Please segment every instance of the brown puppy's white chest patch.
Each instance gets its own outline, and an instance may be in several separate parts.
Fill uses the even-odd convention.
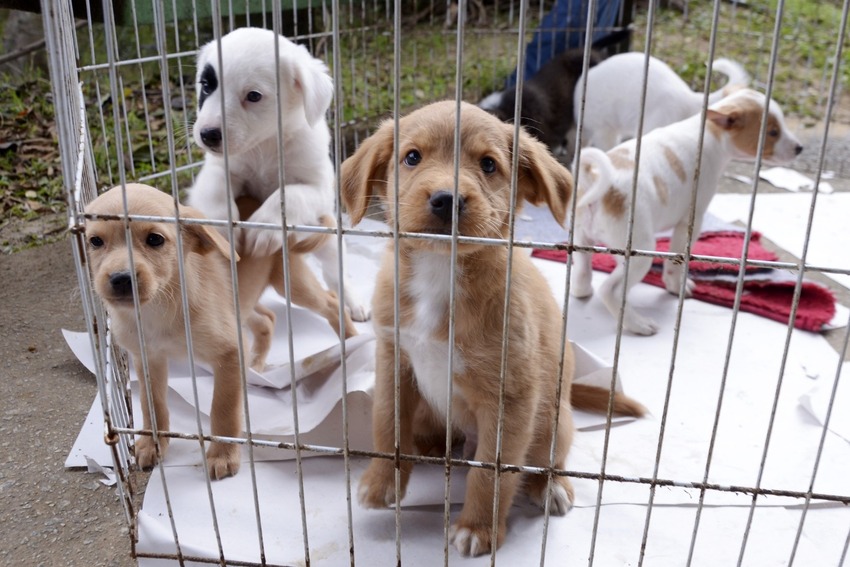
[[[401,284],[402,290],[412,301],[412,317],[399,329],[400,345],[411,362],[419,391],[433,408],[445,415],[447,411],[448,379],[450,348],[446,337],[449,313],[451,285],[451,255],[440,252],[416,251],[411,259],[411,271]],[[462,354],[455,348],[452,364],[452,374],[464,373],[464,362]],[[462,291],[458,285],[454,291],[458,300],[462,295]],[[453,389],[455,397],[461,393]]]

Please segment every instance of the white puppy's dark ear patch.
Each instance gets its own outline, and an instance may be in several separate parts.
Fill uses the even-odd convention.
[[[311,127],[325,114],[330,105],[333,94],[333,83],[326,66],[322,61],[312,56],[303,46],[299,46],[302,50],[292,62],[292,70],[295,87],[302,98],[306,121]]]
[[[202,108],[206,98],[216,91],[219,83],[215,69],[211,64],[207,63],[203,68],[199,76],[198,83],[198,111]]]

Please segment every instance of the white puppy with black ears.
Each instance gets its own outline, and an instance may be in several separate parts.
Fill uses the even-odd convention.
[[[325,64],[310,54],[306,48],[268,30],[248,27],[237,29],[203,46],[198,56],[196,87],[199,111],[193,127],[193,139],[205,152],[205,161],[188,195],[188,204],[213,219],[228,220],[228,205],[236,215],[235,199],[247,195],[262,204],[246,221],[281,224],[281,173],[287,224],[325,226],[319,217],[334,218],[334,172],[329,153],[331,135],[324,116],[333,97],[333,84]],[[283,244],[283,231],[263,230],[241,230],[238,252],[244,256],[260,257],[278,252]],[[324,278],[331,291],[337,291],[340,279],[337,238],[329,238],[314,252],[321,264]],[[345,285],[345,302],[355,320],[367,320],[368,309],[352,290],[350,285]],[[232,201],[228,203],[227,188],[227,170],[230,174]],[[278,126],[281,130],[283,157],[279,156]],[[277,101],[277,80],[280,90],[280,108]]]

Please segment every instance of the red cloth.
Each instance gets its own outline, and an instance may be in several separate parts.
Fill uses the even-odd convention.
[[[740,310],[760,315],[787,324],[791,313],[794,289],[794,281],[769,281],[758,278],[757,274],[767,269],[748,266],[740,306]],[[692,297],[711,303],[732,307],[734,303],[736,283],[710,279],[711,274],[737,274],[739,267],[735,265],[698,261],[690,261],[690,277],[697,283]],[[814,282],[804,281],[794,327],[817,332],[834,317],[835,311],[835,297],[829,289]],[[745,234],[741,232],[722,231],[702,234],[692,248],[692,254],[698,255],[741,259]],[[760,246],[760,233],[753,232],[750,240],[748,258],[752,260],[776,260],[778,256]],[[611,272],[616,264],[614,257],[608,254],[595,253],[592,260],[593,268],[600,271]],[[662,258],[654,258],[653,268],[642,281],[664,288],[661,273]],[[540,258],[563,262],[567,259],[566,251],[534,250],[533,255]],[[657,240],[657,251],[669,251],[669,238],[662,238]]]

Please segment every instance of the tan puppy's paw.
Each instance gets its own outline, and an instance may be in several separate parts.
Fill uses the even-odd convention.
[[[240,467],[240,446],[228,443],[212,443],[207,453],[207,462],[210,479],[215,480],[220,480],[227,477],[236,475]]]
[[[556,477],[552,479],[549,511],[551,515],[558,516],[564,516],[571,508],[574,501],[574,493],[572,485],[568,478],[564,477]],[[534,480],[529,483],[528,491],[528,495],[531,501],[542,509],[545,509],[545,499],[547,488],[547,477],[540,475],[535,475]]]
[[[138,466],[143,470],[148,470],[154,467],[160,461],[157,457],[156,448],[153,437],[147,436],[143,436],[136,441],[135,446],[135,455]],[[160,438],[159,441],[161,453],[163,460],[167,451],[169,440],[168,438]]]
[[[486,525],[466,525],[464,522],[460,521],[450,527],[449,537],[450,541],[463,556],[477,556],[490,553],[493,546],[492,533],[492,527],[489,523]],[[504,539],[506,530],[505,526],[500,526],[495,547],[498,548]]]
[[[369,320],[371,316],[371,312],[367,304],[362,303],[359,299],[349,297],[350,292],[346,292],[346,306],[350,313],[352,319],[357,322],[365,322]]]
[[[373,459],[369,467],[361,478],[358,490],[358,501],[364,508],[385,508],[395,505],[396,497],[394,467],[392,462],[384,459]],[[405,493],[408,475],[402,473],[399,491],[399,499],[403,498]]]

